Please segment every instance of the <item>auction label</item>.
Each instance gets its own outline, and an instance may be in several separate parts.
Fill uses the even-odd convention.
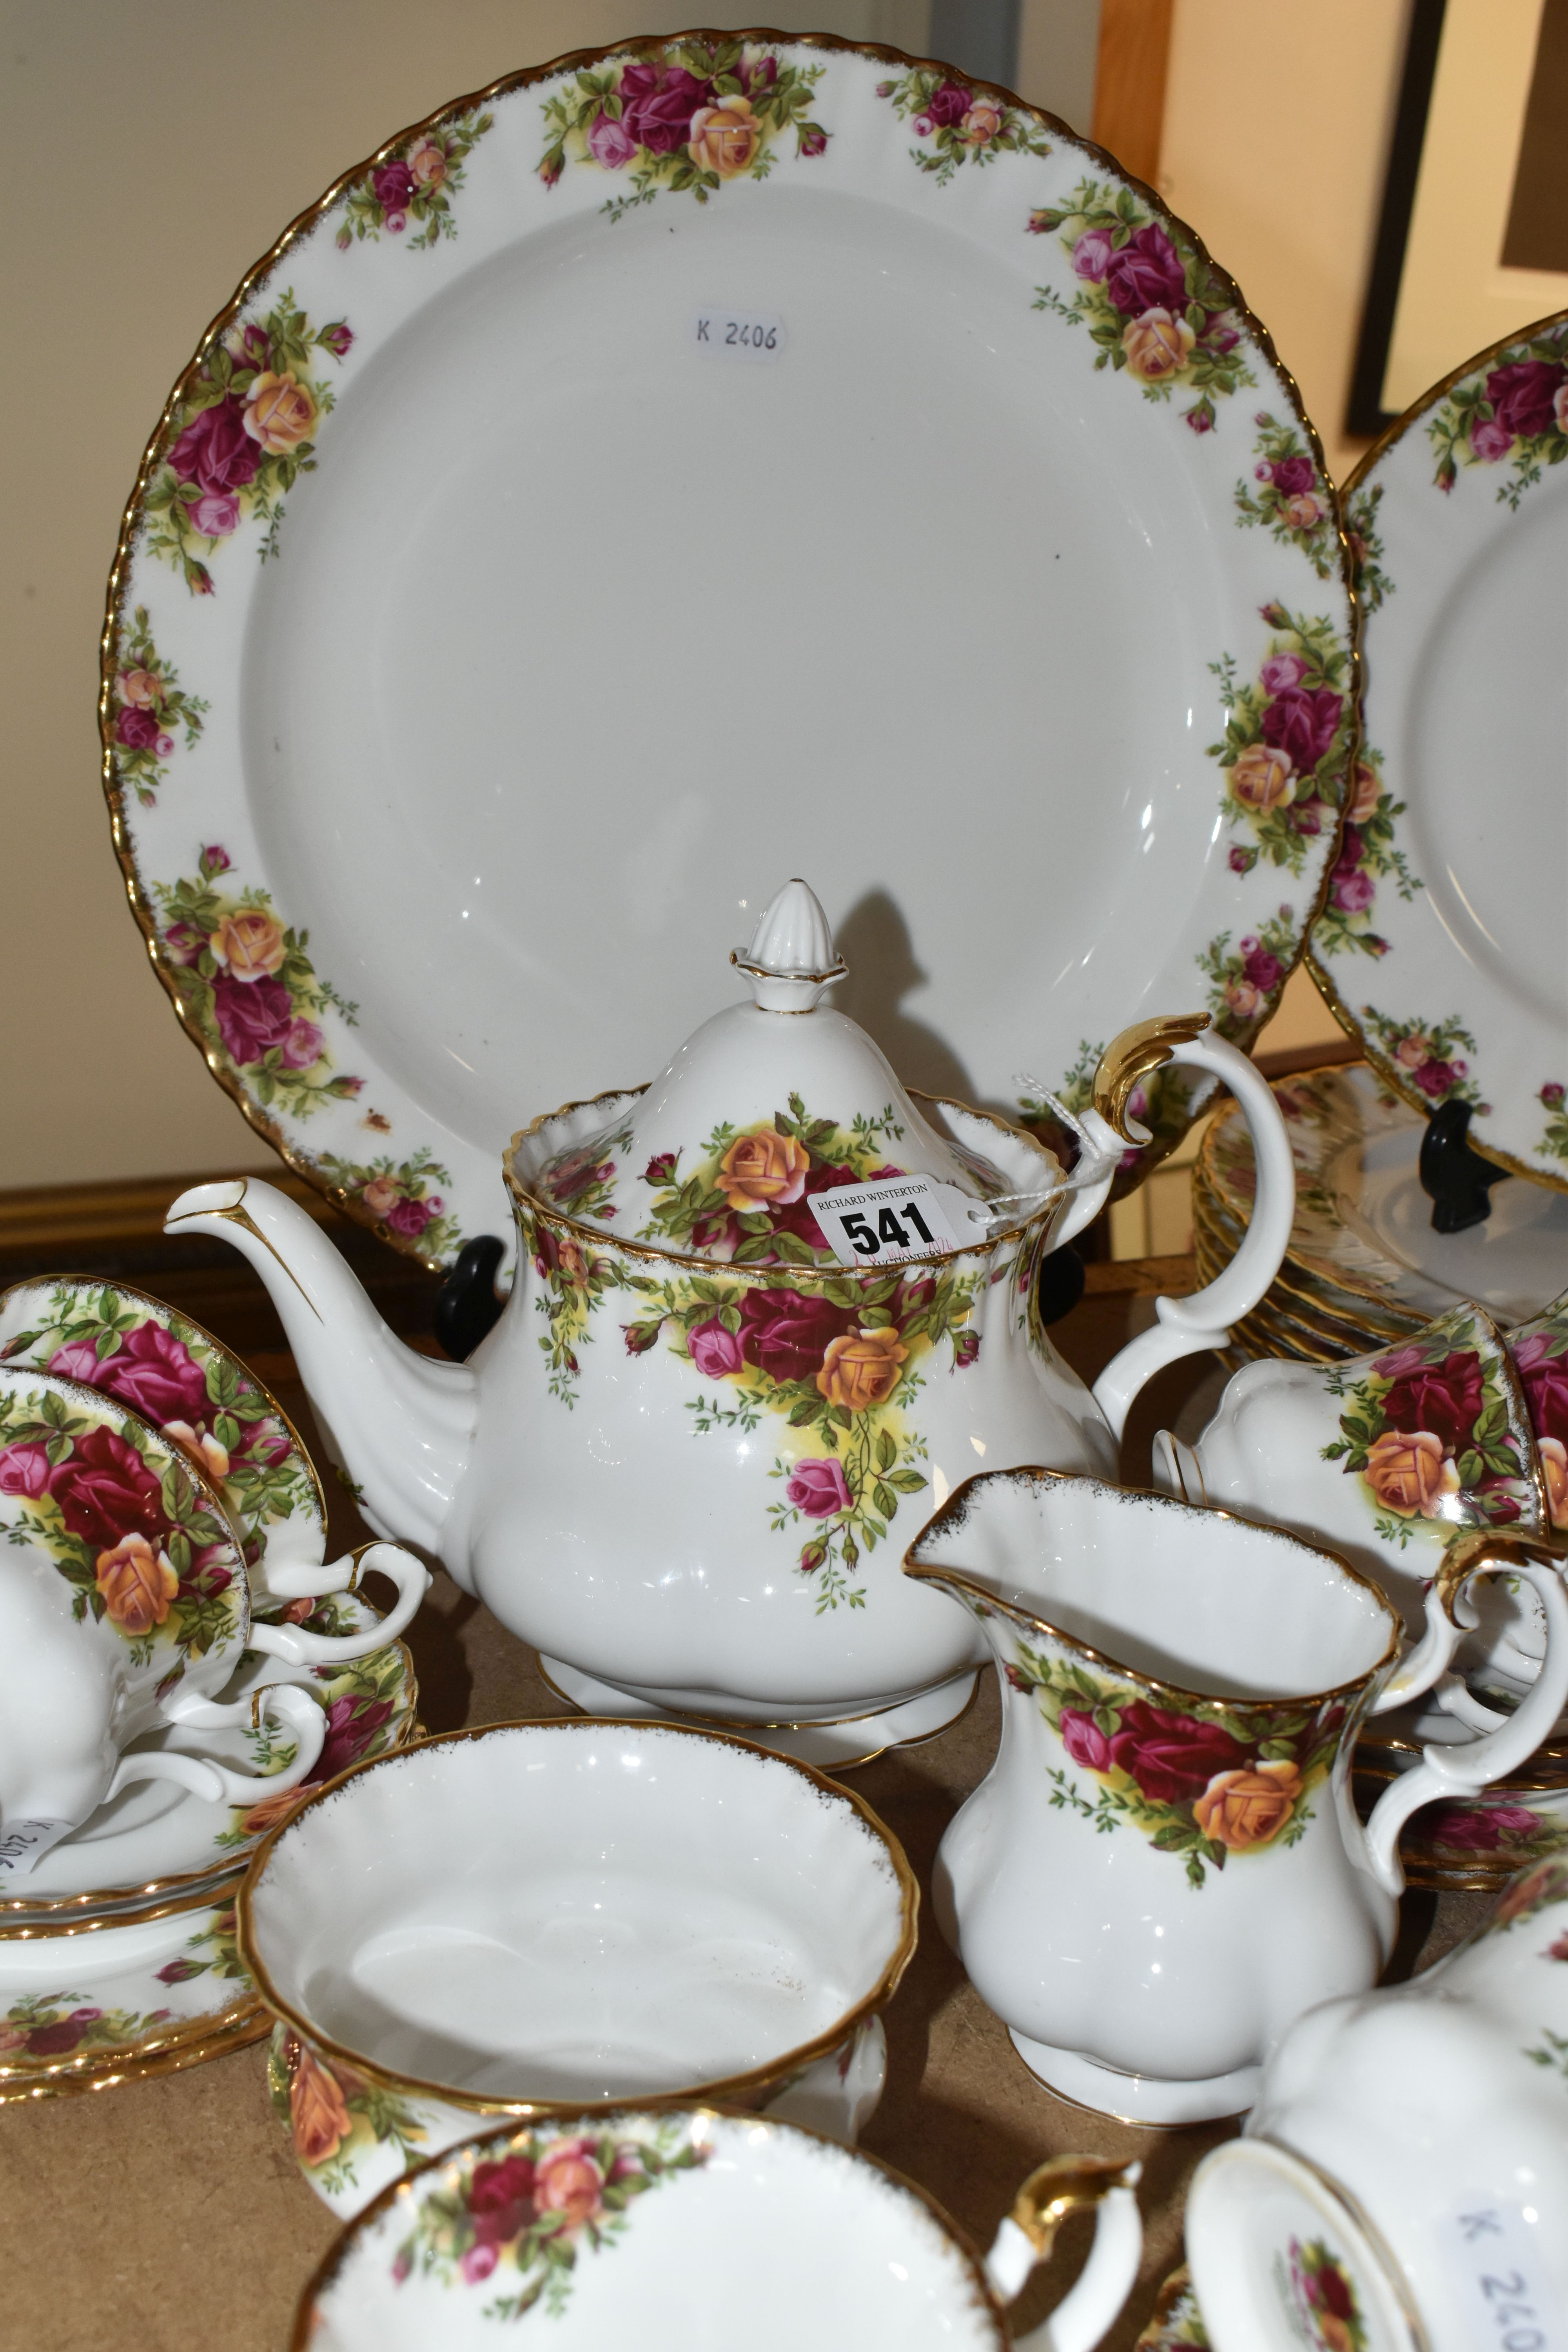
[[[982,1244],[988,1238],[989,1215],[983,1205],[956,1188],[921,1175],[896,1177],[826,1190],[810,1195],[810,1210],[840,1263],[858,1266],[887,1265]]]
[[[1566,2352],[1568,2332],[1540,2231],[1517,2207],[1479,2197],[1455,2207],[1438,2229],[1450,2274],[1465,2315],[1468,2342],[1487,2352]]]
[[[47,1817],[12,1822],[0,1834],[0,1879],[28,1875],[37,1861],[71,1830],[73,1823]]]
[[[703,351],[730,358],[765,362],[781,356],[785,345],[785,331],[783,320],[774,314],[748,314],[706,310],[697,312],[693,323],[693,341]]]

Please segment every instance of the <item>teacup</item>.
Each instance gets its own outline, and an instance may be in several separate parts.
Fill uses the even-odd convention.
[[[472,2135],[478,2117],[551,2117],[595,2102],[710,2100],[783,2116],[851,2137],[880,2097],[886,2050],[879,2017],[914,1949],[918,1891],[900,1846],[858,1798],[806,1768],[722,1734],[650,1724],[561,1718],[447,1735],[373,1760],[306,1801],[256,1852],[239,1905],[240,1949],[279,2024],[272,2051],[273,2095],[307,2179],[345,2215],[416,2161]]]
[[[1375,1584],[1337,1556],[1263,1524],[1046,1470],[984,1473],[960,1486],[906,1555],[906,1572],[942,1586],[981,1618],[1004,1678],[1003,1737],[996,1764],[949,1827],[939,1853],[948,1927],[978,1991],[1008,2024],[1016,2049],[1041,2080],[1080,2103],[1140,2122],[1188,2123],[1250,2106],[1265,2050],[1303,2008],[1371,1985],[1393,1947],[1401,1880],[1398,1830],[1421,1804],[1488,1785],[1531,1753],[1568,1694],[1568,1597],[1551,1560],[1519,1539],[1472,1534],[1442,1564],[1425,1639],[1405,1658],[1400,1618]],[[1363,1718],[1432,1685],[1461,1635],[1455,1612],[1470,1579],[1493,1570],[1526,1578],[1543,1598],[1551,1637],[1539,1683],[1505,1727],[1458,1748],[1427,1747],[1421,1764],[1384,1791],[1363,1831],[1350,1799],[1350,1756]]]
[[[1270,1357],[1244,1365],[1229,1381],[1211,1422],[1193,1445],[1161,1431],[1154,1444],[1154,1484],[1187,1501],[1258,1516],[1341,1550],[1379,1584],[1417,1633],[1424,1622],[1426,1588],[1447,1547],[1468,1528],[1545,1530],[1550,1524],[1529,1403],[1501,1334],[1483,1309],[1464,1305],[1435,1320],[1416,1336],[1331,1366]],[[1529,1683],[1540,1667],[1540,1620],[1530,1598],[1501,1587],[1487,1596],[1484,1629],[1466,1655]]]
[[[1090,2352],[1117,2315],[1136,2276],[1142,2238],[1134,2191],[1140,2167],[1071,2156],[1041,2166],[1024,2185],[984,2262],[928,2194],[878,2160],[789,2125],[689,2107],[663,2111],[588,2112],[468,2142],[388,2189],[341,2236],[300,2300],[293,2352],[480,2352],[494,2344],[496,2323],[540,2308],[563,2352],[624,2352],[627,2345],[681,2345],[687,2352],[798,2352],[801,2345],[875,2352]],[[1012,2340],[1003,2316],[1072,2209],[1097,2207],[1095,2239],[1084,2272],[1042,2327]]]
[[[214,1700],[247,1648],[299,1664],[344,1661],[386,1643],[414,1613],[429,1581],[422,1563],[395,1545],[376,1545],[330,1567],[320,1562],[274,1570],[271,1589],[281,1597],[320,1595],[343,1589],[367,1566],[384,1570],[399,1588],[398,1608],[374,1630],[333,1639],[289,1624],[256,1624],[240,1538],[209,1477],[180,1445],[100,1391],[32,1369],[0,1370],[0,1876],[22,1876],[42,1853],[126,1785],[148,1778],[174,1780],[205,1796],[244,1802],[292,1787],[315,1763],[324,1733],[320,1710],[299,1690],[258,1695],[268,1713],[288,1727],[297,1749],[290,1763],[258,1779],[186,1753],[186,1737],[259,1720],[255,1702],[222,1706]],[[130,1745],[156,1727],[176,1726],[175,1741],[135,1751]]]
[[[1299,2019],[1269,2058],[1244,2137],[1206,2157],[1189,2191],[1185,2229],[1194,2287],[1215,2352],[1300,2352],[1300,2346],[1354,2346],[1357,2352],[1468,2352],[1485,2344],[1503,2352],[1543,2352],[1561,2342],[1568,2286],[1568,1859],[1548,1859],[1514,1880],[1485,1923],[1463,1944],[1412,1982],[1329,2003]]]

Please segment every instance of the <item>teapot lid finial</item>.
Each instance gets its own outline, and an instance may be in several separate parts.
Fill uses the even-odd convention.
[[[795,877],[774,896],[759,919],[746,951],[732,950],[731,961],[750,979],[755,1003],[761,1008],[784,1013],[810,1012],[827,985],[846,974],[847,967],[836,950],[827,919],[819,900],[803,879]]]

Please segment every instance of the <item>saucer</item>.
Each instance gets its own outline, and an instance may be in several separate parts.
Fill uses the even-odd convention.
[[[642,1071],[706,1009],[690,976],[747,929],[775,876],[780,832],[832,845],[832,919],[851,967],[841,998],[911,1081],[982,1104],[1086,1103],[1099,1053],[1128,1022],[1202,1007],[1245,1045],[1276,1004],[1336,855],[1355,681],[1343,547],[1316,436],[1241,293],[1156,196],[1062,124],[1001,94],[832,39],[690,36],[573,57],[454,103],[348,172],[283,234],[205,335],[153,435],[125,517],[110,593],[101,701],[105,782],[133,911],[181,1022],[258,1132],[345,1210],[433,1265],[477,1234],[511,1234],[500,1153],[522,1116]],[[567,882],[584,821],[601,849],[592,915]],[[1194,1101],[1169,1080],[1152,1116],[1168,1150]],[[1075,882],[1038,921],[1042,877],[1070,867]]]
[[[977,1694],[982,1669],[968,1668],[934,1688],[875,1714],[832,1722],[767,1724],[672,1712],[552,1658],[541,1656],[541,1672],[547,1685],[586,1715],[675,1723],[700,1729],[731,1731],[783,1756],[835,1774],[868,1763],[893,1747],[924,1743],[949,1728],[967,1713]]]
[[[234,1945],[237,1873],[220,1886],[152,1920],[119,1926],[90,1923],[90,1929],[41,1928],[28,1940],[0,1943],[0,2105],[53,2095],[100,2090],[117,2083],[184,2069],[262,2038],[271,2025]]]
[[[142,1781],[125,1790],[41,1857],[25,1882],[26,1891],[0,1899],[0,1954],[11,1938],[51,1931],[43,1924],[99,1917],[153,1919],[237,1871],[264,1832],[310,1789],[354,1763],[402,1744],[415,1735],[417,1688],[410,1654],[400,1641],[347,1664],[314,1668],[247,1651],[220,1697],[225,1704],[281,1682],[309,1690],[329,1715],[329,1730],[321,1758],[302,1788],[242,1809],[202,1799],[169,1781]],[[342,1592],[315,1601],[303,1624],[329,1635],[353,1633],[381,1614],[359,1594]],[[237,1769],[254,1769],[249,1741],[241,1731],[205,1735],[205,1752]],[[167,1740],[168,1733],[149,1735],[152,1745]]]
[[[1157,2297],[1153,2313],[1138,2339],[1133,2352],[1209,2352],[1209,2341],[1185,2263],[1166,2278]]]

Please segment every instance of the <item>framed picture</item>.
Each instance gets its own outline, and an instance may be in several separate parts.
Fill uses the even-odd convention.
[[[1471,356],[1568,302],[1568,0],[1415,0],[1347,419],[1352,436],[1378,434],[1432,384]]]

